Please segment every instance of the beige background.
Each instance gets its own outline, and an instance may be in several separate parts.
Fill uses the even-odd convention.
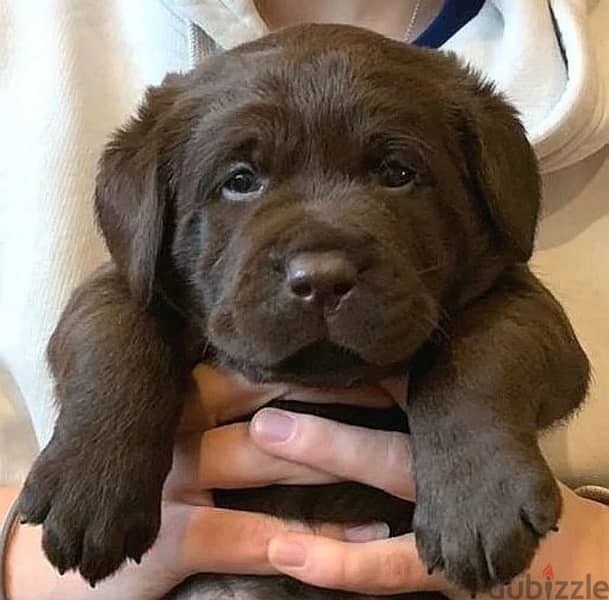
[[[582,413],[567,426],[558,429],[543,439],[543,445],[558,475],[570,483],[597,483],[609,486],[609,147],[580,164],[549,176],[544,179],[544,214],[539,233],[536,253],[532,262],[533,271],[546,283],[565,306],[578,335],[592,362],[594,379],[590,395]]]

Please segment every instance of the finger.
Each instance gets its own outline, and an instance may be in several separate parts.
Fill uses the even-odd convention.
[[[413,460],[409,436],[401,433],[372,430],[343,424],[313,416],[292,413],[268,408],[257,413],[250,424],[250,434],[254,442],[263,450],[277,457],[304,464],[316,470],[329,473],[340,479],[360,482],[385,491],[400,498],[413,501],[415,494],[413,471]]]
[[[256,445],[249,434],[249,425],[244,422],[212,429],[202,434],[195,434],[180,438],[175,447],[173,466],[166,485],[166,496],[184,500],[191,499],[203,490],[260,487],[274,484],[297,485],[308,485],[334,483],[340,479],[335,476],[309,466],[272,456]]]
[[[288,390],[288,386],[283,384],[274,385],[256,384],[251,383],[241,375],[220,370],[200,363],[193,371],[193,376],[196,388],[195,393],[189,399],[184,408],[180,431],[201,431],[251,413],[257,409],[283,394]]]
[[[181,431],[202,430],[231,421],[255,411],[275,399],[282,398],[314,403],[335,403],[365,406],[375,408],[387,408],[396,403],[403,407],[407,394],[407,377],[384,380],[377,386],[367,386],[344,390],[305,388],[284,384],[254,384],[239,374],[223,371],[201,363],[194,369],[193,374],[196,390],[185,406],[182,420]]]
[[[303,388],[295,387],[288,390],[284,396],[286,399],[304,402],[327,404],[344,404],[374,408],[389,408],[395,404],[393,393],[400,393],[401,386],[396,386],[394,380],[388,381],[387,385],[371,386],[364,386],[356,388],[342,389],[331,389]]]
[[[312,535],[289,533],[273,538],[269,545],[269,562],[279,571],[304,582],[320,587],[374,595],[384,595],[422,591],[441,590],[447,586],[439,576],[430,576],[418,555],[413,534],[391,539],[357,544]]]
[[[388,379],[381,382],[380,385],[392,399],[394,403],[401,407],[405,411],[407,411],[409,376],[405,376]]]
[[[291,532],[306,532],[311,534],[312,530],[303,524],[284,522],[272,516],[254,513],[206,507],[192,509],[186,525],[181,546],[183,564],[187,573],[208,572],[246,574],[276,574],[276,570],[268,561],[269,542],[276,536]],[[345,539],[346,531],[344,526],[327,524],[321,526],[318,533],[328,539]],[[379,527],[372,525],[368,533],[368,539],[374,539],[383,533]]]

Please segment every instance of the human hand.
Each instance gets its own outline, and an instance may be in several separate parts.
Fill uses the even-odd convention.
[[[376,431],[341,424],[308,415],[299,415],[273,409],[263,409],[254,418],[250,426],[251,439],[264,453],[343,479],[356,481],[379,488],[404,499],[413,500],[415,496],[413,465],[409,435]],[[280,533],[269,543],[269,562],[279,571],[312,585],[367,594],[382,595],[423,591],[438,591],[455,600],[471,596],[446,581],[441,573],[430,574],[418,555],[414,534],[357,544],[301,533]],[[528,598],[531,586],[540,585],[545,592],[548,564],[558,580],[585,581],[589,574],[593,581],[606,582],[609,577],[609,509],[599,504],[580,498],[562,484],[563,510],[559,532],[550,534],[543,540],[530,568],[504,589],[494,589],[490,597]],[[550,598],[558,597],[559,587],[554,585]]]
[[[12,600],[57,599],[88,600],[114,598],[145,600],[160,598],[192,573],[206,572],[252,574],[271,574],[277,572],[268,561],[268,543],[274,536],[287,531],[314,532],[300,523],[288,523],[266,515],[215,508],[209,490],[215,488],[263,486],[278,482],[312,484],[336,481],[336,477],[315,469],[270,456],[253,444],[246,423],[222,424],[249,413],[289,390],[286,386],[255,386],[239,377],[201,366],[194,370],[198,393],[188,400],[175,448],[173,467],[164,486],[161,527],[158,537],[150,551],[145,554],[140,565],[128,563],[116,574],[91,589],[76,572],[60,576],[46,560],[41,547],[40,527],[18,527],[12,538],[7,559],[8,597]],[[316,533],[335,539],[350,539],[351,534],[346,527],[329,524],[317,529]],[[300,400],[335,401],[337,397],[330,393],[313,395],[311,391],[289,389]],[[392,402],[388,395],[378,391],[359,398],[368,405],[387,406]],[[373,525],[368,531],[357,530],[357,540],[386,535],[385,530]],[[356,402],[358,394],[351,394]]]

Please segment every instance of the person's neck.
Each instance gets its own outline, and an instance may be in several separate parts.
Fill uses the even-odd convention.
[[[438,13],[443,4],[443,0],[369,0],[306,0],[255,0],[256,6],[271,31],[287,26],[310,22],[317,23],[333,23],[353,25],[367,28],[401,41],[411,41],[425,30]]]

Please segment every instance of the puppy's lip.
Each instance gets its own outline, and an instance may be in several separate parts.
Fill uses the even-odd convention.
[[[357,353],[342,346],[327,340],[319,340],[301,348],[281,361],[274,369],[277,373],[304,377],[329,375],[371,366]]]

